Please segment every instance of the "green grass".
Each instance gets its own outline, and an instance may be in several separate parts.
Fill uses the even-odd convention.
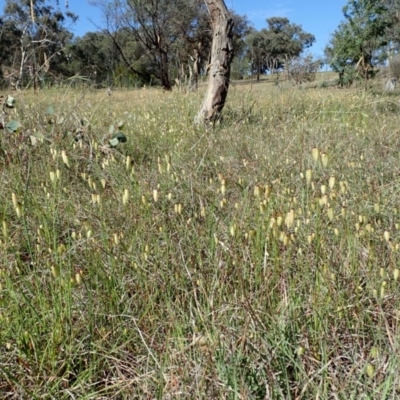
[[[400,396],[399,361],[400,290],[399,286],[400,208],[400,125],[397,97],[345,90],[281,90],[269,85],[231,87],[223,122],[212,130],[196,129],[191,123],[203,97],[145,89],[112,93],[66,90],[16,94],[17,107],[6,112],[5,121],[18,120],[24,127],[16,134],[1,131],[0,166],[0,392],[3,399],[29,398],[82,399],[182,398],[227,399],[393,399]],[[107,140],[121,122],[128,141],[110,150]],[[51,105],[56,114],[45,115]]]

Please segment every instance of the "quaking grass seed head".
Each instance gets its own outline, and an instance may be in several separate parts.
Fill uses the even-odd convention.
[[[311,151],[312,157],[314,161],[314,162],[318,162],[320,156],[320,152],[318,147],[313,147]]]

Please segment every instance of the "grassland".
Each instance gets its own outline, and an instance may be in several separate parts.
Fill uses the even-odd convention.
[[[17,133],[1,132],[0,169],[0,398],[5,399],[389,399],[400,398],[400,286],[399,279],[400,233],[400,125],[398,97],[355,90],[281,90],[268,84],[231,87],[223,122],[211,130],[195,128],[191,122],[202,100],[202,94],[164,93],[155,89],[114,92],[109,98],[103,91],[69,90],[18,93],[16,107],[7,111],[4,121],[17,120],[23,125]],[[120,129],[128,141],[110,149],[108,139]]]

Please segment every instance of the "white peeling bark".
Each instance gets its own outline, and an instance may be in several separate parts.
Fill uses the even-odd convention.
[[[213,35],[211,57],[211,62],[209,66],[209,80],[206,95],[202,105],[198,113],[195,118],[195,124],[213,123],[217,120],[224,106],[228,92],[230,75],[230,67],[233,55],[232,42],[232,35],[233,21],[223,0],[204,0],[210,13]]]

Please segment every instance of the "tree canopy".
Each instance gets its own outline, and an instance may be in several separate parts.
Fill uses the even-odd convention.
[[[149,83],[159,85],[169,91],[173,85],[187,85],[190,90],[196,90],[198,77],[207,73],[210,58],[212,35],[210,16],[204,1],[196,0],[91,0],[102,11],[105,23],[95,31],[86,33],[81,37],[74,37],[70,30],[78,17],[68,9],[48,0],[6,0],[3,13],[0,17],[0,41],[2,82],[19,87],[53,84],[71,77],[83,77],[96,85],[107,86],[113,85],[134,86]],[[239,15],[230,10],[233,21],[232,41],[233,53],[232,76],[237,79],[256,73],[273,72],[282,69],[287,61],[298,56],[315,42],[315,37],[284,17],[269,18],[266,22],[267,26],[259,31],[255,30],[246,16]]]
[[[375,67],[383,62],[388,56],[388,49],[398,46],[400,37],[398,28],[397,15],[393,10],[398,9],[399,4],[398,0],[349,0],[343,9],[344,20],[340,24],[333,34],[329,43],[325,49],[325,54],[330,65],[334,71],[338,72],[341,79],[346,79],[346,75],[353,75],[357,74],[363,77],[367,81],[376,71]]]
[[[284,64],[290,59],[297,57],[306,49],[310,47],[315,41],[315,37],[310,33],[305,32],[301,26],[290,22],[286,17],[273,17],[266,20],[268,27],[259,31],[253,30],[248,37],[249,52],[252,62],[252,72],[259,74],[268,71],[272,72],[283,68]]]

